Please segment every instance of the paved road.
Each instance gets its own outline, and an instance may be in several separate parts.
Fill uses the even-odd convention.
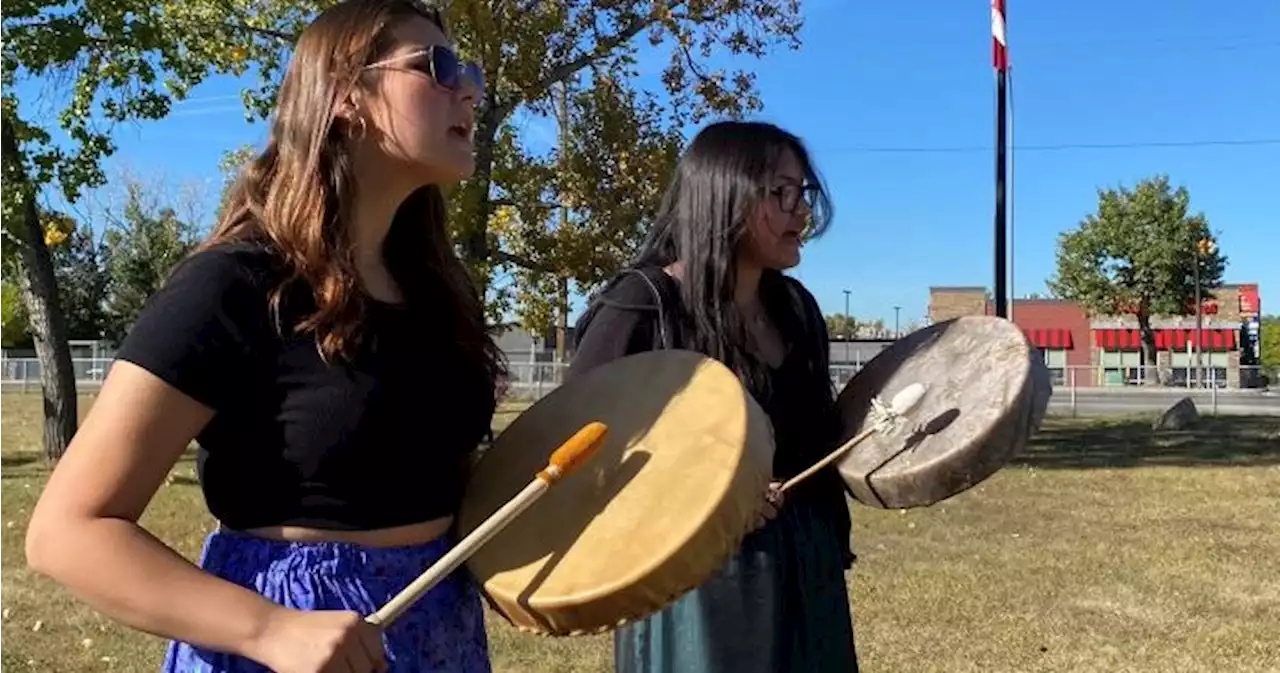
[[[1202,390],[1168,389],[1150,390],[1129,387],[1125,388],[1077,388],[1074,396],[1069,388],[1056,388],[1050,403],[1050,414],[1072,413],[1073,404],[1077,415],[1117,415],[1139,413],[1154,413],[1166,409],[1184,396],[1191,396],[1201,414],[1214,411],[1214,396],[1210,391]],[[1217,413],[1227,415],[1269,415],[1280,416],[1280,391],[1244,390],[1219,390],[1217,397]],[[550,383],[540,387],[526,384],[518,393],[534,397],[551,391],[556,386]],[[96,382],[77,382],[81,393],[96,392]],[[16,392],[23,389],[21,383],[4,381],[3,392]],[[38,382],[33,382],[25,388],[29,392],[39,391]]]
[[[1163,411],[1183,397],[1190,396],[1202,414],[1212,413],[1214,409],[1214,395],[1208,391],[1186,391],[1168,390],[1154,391],[1077,389],[1073,398],[1070,389],[1056,389],[1050,403],[1050,413],[1071,413],[1073,405],[1077,414],[1084,415],[1112,415]],[[1252,390],[1218,392],[1216,399],[1216,413],[1227,415],[1271,415],[1280,416],[1280,393]]]
[[[1073,399],[1071,389],[1058,387],[1050,401],[1050,414],[1070,414],[1074,404],[1076,414],[1092,416],[1143,413],[1156,413],[1169,407],[1183,397],[1190,396],[1202,414],[1212,413],[1214,409],[1214,393],[1206,390],[1189,391],[1184,389],[1143,390],[1135,388],[1112,389],[1096,388],[1077,388]],[[1225,415],[1280,415],[1280,391],[1244,390],[1218,390],[1216,412]],[[537,396],[533,386],[529,386],[525,395]],[[541,389],[543,393],[550,391],[554,386],[549,385]]]

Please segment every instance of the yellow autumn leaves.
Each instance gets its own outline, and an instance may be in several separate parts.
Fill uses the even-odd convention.
[[[75,223],[69,219],[63,218],[57,218],[52,221],[44,223],[43,227],[44,237],[44,242],[47,247],[53,247],[62,244],[69,238],[75,227]]]
[[[493,209],[488,222],[489,226],[489,231],[500,237],[506,236],[510,236],[513,232],[519,221],[518,213],[514,207],[507,205],[502,205]]]

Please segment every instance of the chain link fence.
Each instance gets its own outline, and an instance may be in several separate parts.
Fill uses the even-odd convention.
[[[1178,389],[1231,392],[1259,392],[1280,384],[1272,374],[1259,367],[1244,366],[1228,368],[1219,367],[1189,368],[1070,366],[1049,369],[1056,394],[1073,390],[1105,392],[1174,392]],[[568,365],[554,362],[513,361],[508,364],[509,377],[503,384],[503,398],[513,400],[536,400],[557,387],[563,380]],[[40,388],[40,363],[34,358],[5,358],[0,361],[0,379],[4,392],[38,392]],[[71,361],[80,392],[92,392],[100,386],[113,362],[112,358],[76,358]],[[831,382],[838,389],[843,388],[862,366],[838,364],[830,367]]]

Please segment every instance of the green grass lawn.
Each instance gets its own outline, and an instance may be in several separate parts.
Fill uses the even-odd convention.
[[[929,509],[898,512],[854,506],[854,543],[860,559],[848,576],[863,671],[871,673],[1082,671],[1280,671],[1280,438],[1280,418],[1209,417],[1196,431],[1153,435],[1147,418],[1104,421],[1050,418],[1028,453],[975,489]],[[164,648],[160,640],[117,627],[26,570],[22,550],[26,520],[48,472],[39,455],[38,398],[33,395],[3,394],[2,539],[3,667],[5,671],[154,671]],[[608,671],[611,647],[606,637],[557,639],[524,635],[491,618],[490,629],[496,671]],[[145,514],[144,525],[192,559],[210,525],[188,457]],[[506,424],[516,412],[499,414],[498,425]]]

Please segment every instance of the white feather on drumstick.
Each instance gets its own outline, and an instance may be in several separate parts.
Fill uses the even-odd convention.
[[[887,432],[894,427],[921,402],[927,389],[925,385],[920,383],[913,383],[905,387],[896,394],[888,404],[878,397],[872,399],[869,413],[870,427],[849,440],[807,469],[788,480],[779,488],[779,493],[784,492],[838,459],[855,446],[873,434]]]

